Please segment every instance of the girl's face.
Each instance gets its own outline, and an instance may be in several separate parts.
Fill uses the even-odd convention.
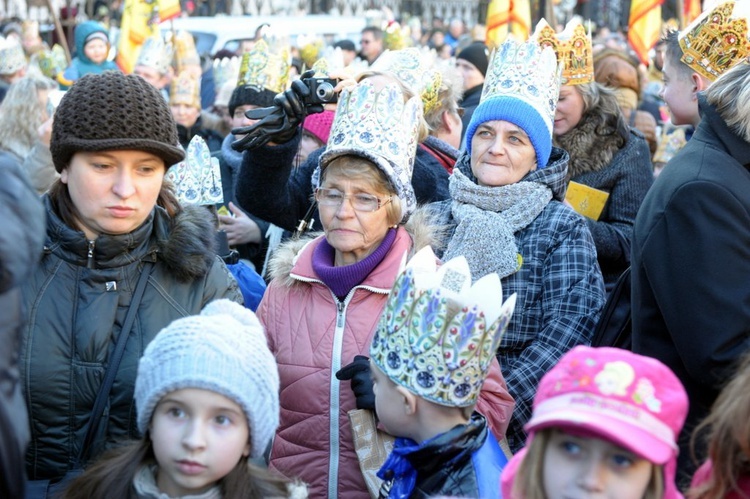
[[[108,54],[108,47],[107,43],[100,39],[93,39],[87,43],[84,47],[84,54],[95,64],[99,64],[103,63],[106,59]]]
[[[235,468],[243,456],[248,456],[250,452],[248,423],[243,410],[236,402],[215,392],[201,389],[186,388],[171,392],[161,399],[154,412],[150,428],[150,436],[158,465],[157,484],[160,491],[172,497],[201,494],[214,486]]]
[[[571,435],[562,431],[554,431],[544,454],[543,473],[543,486],[547,499],[603,498],[612,499],[640,499],[644,497],[652,475],[652,463],[610,442],[594,437],[580,437]]]
[[[584,101],[582,96],[574,86],[565,85],[560,88],[559,97],[556,109],[553,130],[553,134],[556,136],[564,135],[577,126],[581,119],[584,111]]]

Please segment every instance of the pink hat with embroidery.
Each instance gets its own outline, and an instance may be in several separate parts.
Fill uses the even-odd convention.
[[[528,446],[535,432],[548,428],[557,428],[595,436],[612,442],[657,465],[664,465],[665,498],[682,498],[675,485],[676,460],[678,453],[677,438],[683,426],[688,410],[688,399],[684,387],[672,371],[658,360],[615,348],[578,346],[568,352],[541,380],[534,400],[532,417],[524,427],[529,433]],[[510,467],[514,471],[524,455],[518,455],[514,457],[515,465]],[[502,478],[503,486],[508,486],[510,469]]]
[[[302,128],[314,136],[324,144],[327,144],[332,126],[335,113],[334,111],[324,111],[320,113],[308,115],[303,122]]]

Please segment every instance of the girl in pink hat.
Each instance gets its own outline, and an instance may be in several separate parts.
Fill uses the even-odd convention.
[[[515,455],[501,476],[502,496],[507,499],[542,499],[604,497],[612,499],[679,499],[683,498],[675,484],[676,459],[678,452],[676,440],[687,414],[688,400],[684,388],[670,369],[656,360],[619,349],[580,346],[571,350],[542,378],[534,400],[532,419],[525,425],[528,435],[525,448]]]

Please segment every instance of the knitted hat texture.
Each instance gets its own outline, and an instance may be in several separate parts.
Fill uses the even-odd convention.
[[[233,116],[235,109],[243,105],[254,105],[260,108],[273,106],[273,100],[276,95],[273,91],[265,89],[260,90],[256,87],[252,85],[242,85],[236,87],[233,91],[228,105],[229,115]]]
[[[485,76],[487,71],[489,58],[489,51],[487,46],[483,43],[479,42],[475,42],[462,49],[456,57],[458,59],[463,59],[469,62],[473,65]]]
[[[188,388],[204,389],[223,395],[237,403],[247,417],[252,445],[251,454],[253,458],[261,457],[279,425],[279,378],[276,362],[268,347],[263,329],[255,314],[242,306],[228,300],[218,300],[207,305],[199,315],[176,320],[160,331],[146,349],[139,363],[135,389],[138,428],[144,434],[148,430],[153,413],[161,398],[173,391]]]
[[[163,160],[167,168],[184,159],[184,153],[178,144],[176,125],[166,101],[156,88],[138,76],[123,74],[117,71],[107,71],[100,74],[89,74],[79,79],[63,97],[55,113],[50,148],[55,168],[59,173],[66,167],[75,153],[114,150],[137,150],[152,153]]]
[[[308,115],[305,119],[302,126],[304,130],[308,132],[314,136],[324,144],[327,144],[331,130],[335,114],[335,111],[322,111],[324,112]]]

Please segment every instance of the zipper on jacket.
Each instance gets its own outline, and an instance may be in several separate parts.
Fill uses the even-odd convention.
[[[94,256],[95,240],[89,240],[88,243],[87,264],[87,268],[92,269],[94,268]]]

